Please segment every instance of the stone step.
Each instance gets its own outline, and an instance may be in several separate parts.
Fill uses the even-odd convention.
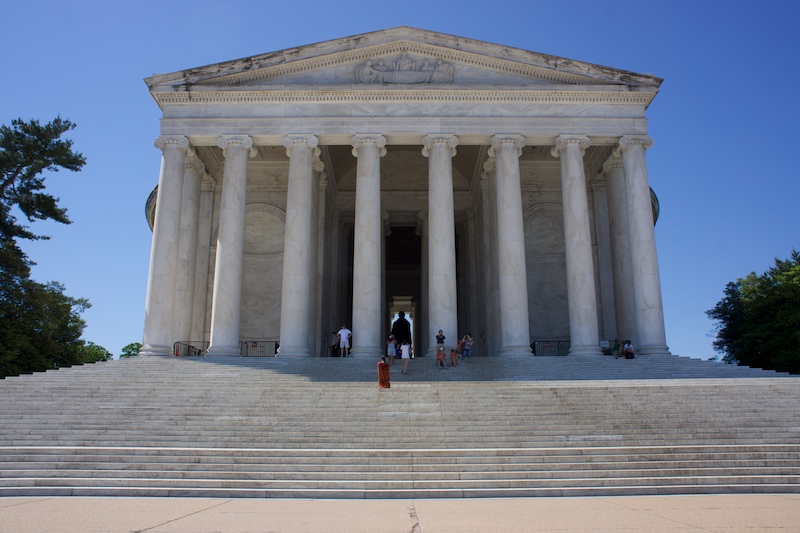
[[[741,491],[797,491],[800,460],[800,380],[770,373],[672,357],[627,361],[601,357],[523,358],[480,358],[448,371],[437,371],[430,360],[414,360],[409,376],[394,376],[392,390],[377,390],[374,362],[345,359],[152,358],[110,362],[0,381],[0,495],[154,495],[242,497],[451,497],[679,493]]]

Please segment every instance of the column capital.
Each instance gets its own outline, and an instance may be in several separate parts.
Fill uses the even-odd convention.
[[[425,157],[429,157],[429,150],[434,144],[441,143],[445,143],[450,149],[450,156],[453,157],[456,155],[456,147],[458,144],[458,137],[452,134],[428,134],[423,139],[423,144],[422,155]]]
[[[163,151],[164,148],[169,145],[175,145],[179,148],[186,150],[189,148],[189,142],[187,137],[180,135],[162,135],[157,138],[154,142],[155,147]]]
[[[358,157],[358,148],[366,144],[373,144],[380,149],[380,156],[383,157],[387,152],[385,146],[387,141],[383,135],[377,134],[357,134],[352,137],[351,142],[353,149],[352,153],[356,157]]]
[[[222,155],[227,156],[227,149],[232,145],[237,144],[248,151],[248,157],[253,158],[256,154],[256,150],[252,138],[247,135],[224,135],[219,138],[217,145],[224,150]]]
[[[201,183],[201,191],[206,192],[213,192],[216,187],[216,180],[207,173],[204,173]]]
[[[513,144],[517,151],[517,156],[521,155],[521,150],[526,144],[525,138],[521,135],[517,134],[495,134],[491,140],[491,147],[488,151],[489,157],[494,157],[496,150],[505,144]]]
[[[640,144],[645,149],[652,148],[654,144],[653,140],[647,135],[627,135],[620,138],[618,145],[614,150],[614,155],[618,157],[621,155],[622,150],[636,144]]]
[[[485,161],[482,166],[483,169],[481,173],[481,178],[485,180],[490,179],[491,175],[495,172],[496,168],[496,159],[493,155]]]
[[[385,210],[381,210],[381,217],[385,236],[391,236],[391,227],[389,224],[390,217],[390,213]]]
[[[420,210],[417,214],[417,225],[415,229],[415,234],[418,236],[422,236],[423,232],[423,227],[427,220],[428,216],[428,210]]]
[[[312,155],[317,158],[321,152],[318,146],[318,139],[315,135],[307,134],[288,134],[284,137],[283,146],[288,149],[286,151],[287,156],[291,157],[291,152],[294,146],[300,143],[304,143],[312,149]]]
[[[617,156],[612,156],[602,165],[603,173],[607,174],[616,170],[623,170],[624,168],[623,162],[621,158]]]
[[[196,172],[201,176],[205,171],[205,166],[203,162],[198,158],[194,154],[193,150],[189,149],[191,154],[187,153],[187,157],[184,163],[184,170],[192,170]]]
[[[585,154],[585,149],[589,147],[591,143],[588,137],[584,135],[561,135],[556,138],[555,146],[551,149],[551,153],[554,157],[559,158],[562,151],[570,144],[576,144],[579,146],[582,156]]]

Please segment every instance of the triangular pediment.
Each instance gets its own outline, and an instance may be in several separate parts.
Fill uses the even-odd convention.
[[[152,91],[205,90],[224,87],[249,90],[268,89],[272,86],[396,86],[505,86],[511,88],[544,88],[555,86],[625,86],[633,90],[655,90],[661,82],[659,78],[454,36],[406,27],[400,27],[269,53],[164,75],[156,75],[146,80]]]

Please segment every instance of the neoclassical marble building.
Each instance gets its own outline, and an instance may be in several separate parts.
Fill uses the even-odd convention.
[[[618,337],[632,339],[639,354],[667,354],[651,195],[644,153],[653,144],[648,135],[646,112],[662,80],[655,77],[409,27],[400,27],[147,78],[146,83],[163,113],[157,145],[163,157],[156,198],[150,204],[154,218],[143,347],[143,354],[170,354],[175,341],[207,341],[209,355],[239,355],[241,341],[280,341],[281,356],[322,356],[330,334],[346,323],[353,332],[353,356],[379,356],[394,312],[403,310],[413,318],[416,354],[428,352],[440,328],[452,342],[469,330],[476,341],[476,355],[531,354],[531,345],[569,341],[569,354],[601,354],[600,342]]]

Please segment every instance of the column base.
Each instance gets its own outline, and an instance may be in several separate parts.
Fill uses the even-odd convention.
[[[230,347],[232,346],[216,346],[212,345],[207,352],[207,356],[242,356],[238,346]]]
[[[310,357],[311,355],[310,351],[304,347],[299,347],[285,346],[281,345],[278,352],[275,356],[284,357]]]
[[[358,347],[354,347],[356,348],[351,348],[350,353],[347,357],[355,357],[367,359],[368,358],[372,359],[379,360],[381,356],[386,355],[386,351],[376,348],[374,349]]]
[[[171,346],[153,345],[145,345],[140,348],[139,353],[140,356],[169,356],[173,355]]]
[[[648,355],[657,355],[662,356],[671,355],[671,353],[666,345],[653,345],[649,346],[641,346],[637,347],[635,354]]]
[[[498,353],[498,356],[524,356],[533,355],[532,351],[530,346],[522,345],[518,345],[514,346],[509,346],[501,347]]]
[[[589,345],[587,346],[579,346],[573,347],[571,346],[567,356],[583,355],[600,356],[603,356],[601,349],[597,346]]]

